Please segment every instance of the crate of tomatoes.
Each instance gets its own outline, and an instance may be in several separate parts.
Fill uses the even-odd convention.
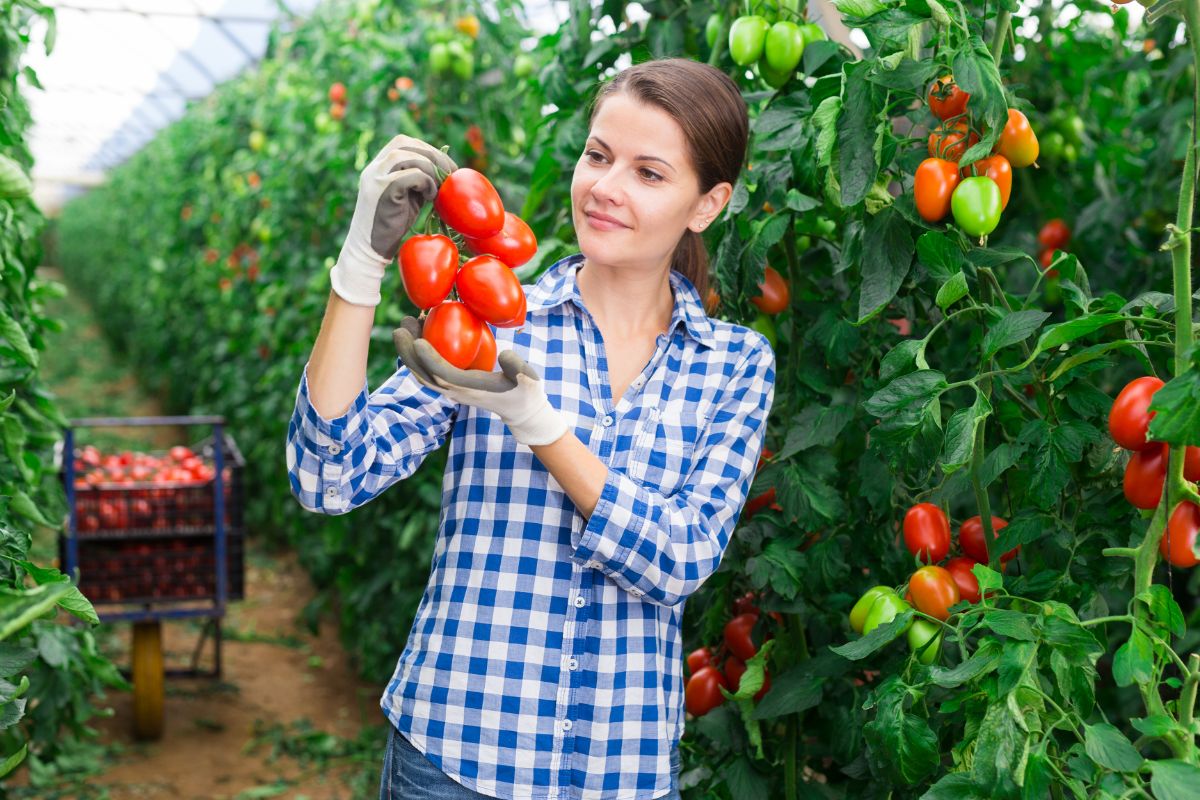
[[[78,568],[80,589],[95,603],[125,603],[218,599],[217,562],[218,536],[223,538],[227,578],[224,599],[241,599],[244,595],[243,458],[230,436],[222,431],[221,474],[218,481],[214,437],[209,437],[193,447],[178,445],[164,451],[144,452],[129,450],[105,452],[91,444],[73,448],[69,466],[62,453],[71,435],[59,446],[58,467],[70,506],[60,543],[60,561],[69,571]]]

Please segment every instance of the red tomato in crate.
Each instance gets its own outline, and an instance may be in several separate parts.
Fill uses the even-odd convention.
[[[174,446],[167,452],[171,460],[178,462],[182,462],[186,459],[194,455],[193,451],[189,448],[185,446]]]
[[[99,511],[100,526],[107,529],[122,529],[128,527],[128,512],[124,504],[119,501],[104,500],[100,502]]]

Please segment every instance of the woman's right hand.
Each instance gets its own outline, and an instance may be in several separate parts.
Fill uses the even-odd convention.
[[[381,300],[380,289],[387,266],[396,257],[400,243],[423,206],[435,198],[442,177],[458,168],[447,155],[420,140],[404,135],[396,135],[364,169],[360,176],[358,197],[350,228],[331,274],[333,291],[352,305],[377,306]]]

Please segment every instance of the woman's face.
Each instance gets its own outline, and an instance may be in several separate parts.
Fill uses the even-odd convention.
[[[668,263],[685,229],[701,231],[720,211],[733,188],[727,183],[718,184],[708,193],[700,195],[699,180],[688,156],[684,134],[677,122],[660,108],[642,103],[621,92],[604,99],[595,117],[581,156],[575,167],[571,188],[572,216],[581,251],[587,260],[612,266],[657,267]]]

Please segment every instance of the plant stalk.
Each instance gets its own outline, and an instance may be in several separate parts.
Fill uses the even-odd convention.
[[[1011,20],[1011,12],[1007,10],[1001,10],[996,18],[992,41],[990,49],[995,63],[998,67],[1002,57],[1005,40],[1006,40]]]

